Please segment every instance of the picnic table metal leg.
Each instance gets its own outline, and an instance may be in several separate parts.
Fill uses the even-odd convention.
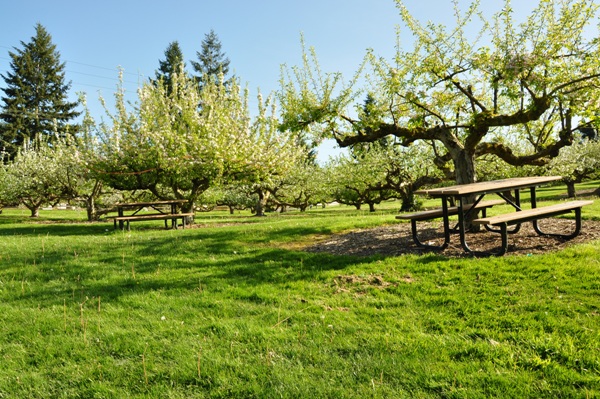
[[[532,221],[532,224],[534,229],[538,235],[563,238],[566,239],[571,239],[575,237],[580,234],[581,228],[581,208],[574,209],[576,218],[574,232],[570,234],[546,233],[542,231],[539,227],[537,219]],[[537,208],[537,203],[536,192],[535,187],[532,187],[530,193],[531,191],[531,204],[532,208]]]
[[[515,201],[513,201],[502,193],[497,193],[498,197],[499,196],[509,204],[511,205],[518,211],[522,210],[520,202],[520,192],[517,188],[514,192]],[[515,234],[519,232],[521,227],[521,223],[515,225],[513,229],[507,231],[508,234]],[[502,233],[501,229],[495,229],[488,225],[484,225],[485,229],[491,232]],[[482,217],[486,217],[485,213]],[[533,195],[535,196],[535,192]]]
[[[541,230],[538,225],[538,220],[532,220],[533,227],[537,234],[543,236],[556,237],[566,239],[571,239],[575,237],[580,234],[581,229],[582,225],[581,214],[581,208],[575,208],[575,228],[573,232],[569,234],[550,233],[546,233]]]
[[[502,237],[502,248],[496,253],[492,252],[476,251],[471,249],[468,245],[466,241],[465,213],[463,207],[464,199],[462,196],[459,199],[459,208],[458,212],[459,222],[458,224],[460,240],[462,248],[467,252],[473,255],[492,255],[501,256],[506,252],[508,244],[507,235],[508,233],[506,224],[502,224],[499,231]],[[476,201],[481,200],[482,196]]]
[[[447,248],[449,244],[450,240],[450,233],[448,209],[447,199],[443,196],[442,201],[443,221],[444,241],[442,245],[436,245],[426,244],[420,241],[418,237],[417,228],[417,220],[411,218],[411,227],[412,237],[414,242],[418,247],[434,249],[439,250],[443,250]],[[185,218],[184,220],[184,228],[185,226]]]
[[[504,223],[500,225],[501,235],[502,240],[501,243],[501,250],[495,253],[491,253],[492,255],[501,256],[505,254],[507,252],[508,248],[508,239],[507,235],[508,235],[507,229],[507,225],[508,224]]]
[[[119,217],[123,217],[124,213],[123,212],[123,208],[118,206],[117,211]],[[124,230],[124,222],[121,220],[119,220],[119,228],[120,230]]]
[[[414,242],[418,247],[434,249],[438,250],[442,250],[446,248],[448,246],[449,240],[445,239],[443,244],[441,245],[424,244],[418,237],[417,228],[417,221],[413,219],[412,221],[411,219],[411,225],[412,237]]]
[[[463,249],[467,252],[472,253],[473,251],[471,250],[466,242],[465,231],[465,215],[463,206],[464,202],[464,198],[461,196],[459,197],[458,212],[458,219],[459,217],[458,225],[460,242]]]

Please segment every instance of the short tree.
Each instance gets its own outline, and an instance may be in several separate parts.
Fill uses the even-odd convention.
[[[380,149],[373,149],[368,151],[359,157],[345,154],[332,159],[328,168],[328,184],[335,200],[341,203],[354,206],[360,210],[363,204],[368,204],[371,212],[375,212],[375,205],[380,203],[385,200],[394,198],[396,194],[386,182],[386,175],[384,150]]]
[[[580,183],[586,179],[593,179],[600,176],[600,141],[594,140],[583,139],[581,140],[576,140],[570,147],[566,147],[561,150],[558,156],[551,161],[548,168],[550,174],[563,176],[563,180],[567,186],[568,197],[576,197],[575,184]],[[596,192],[600,192],[599,188]]]
[[[0,185],[0,197],[5,202],[22,204],[30,210],[32,217],[38,217],[40,208],[45,204],[51,204],[63,197],[62,186],[59,182],[66,170],[62,166],[53,147],[47,145],[43,138],[25,142],[17,152],[13,160],[1,165],[3,169],[1,174],[2,178]]]
[[[192,209],[198,196],[221,178],[226,168],[237,160],[244,136],[239,134],[247,119],[246,111],[242,93],[238,90],[231,90],[226,93],[221,83],[212,83],[205,85],[202,91],[198,90],[197,85],[184,74],[175,74],[172,81],[172,92],[162,81],[145,84],[140,90],[139,103],[134,111],[127,110],[122,90],[116,93],[116,110],[114,114],[107,110],[111,122],[99,125],[101,144],[94,168],[100,171],[103,180],[112,187],[121,190],[148,190],[160,199],[187,199],[188,203],[183,207],[186,212]],[[198,112],[198,104],[203,104],[202,112]]]
[[[192,210],[198,197],[210,187],[235,181],[251,182],[262,181],[273,173],[283,173],[286,164],[295,160],[291,137],[278,131],[273,108],[259,100],[259,115],[253,119],[249,116],[247,91],[241,89],[238,81],[232,81],[226,86],[222,79],[216,82],[208,81],[199,89],[195,82],[184,74],[174,75],[172,92],[168,94],[164,83],[146,84],[140,91],[139,104],[133,112],[126,108],[121,90],[117,93],[115,114],[109,112],[111,124],[100,124],[101,145],[94,169],[102,172],[102,179],[111,186],[120,190],[148,190],[159,199],[185,199],[189,202],[182,209],[187,212]]]
[[[449,180],[449,178],[445,171],[434,164],[432,160],[435,159],[435,151],[433,147],[425,142],[419,142],[407,147],[395,146],[386,150],[381,156],[382,160],[380,166],[385,172],[385,181],[387,186],[396,193],[395,197],[401,200],[400,212],[404,212],[417,210],[421,204],[415,192],[421,188]]]
[[[254,208],[256,216],[264,216],[265,209],[268,201],[276,189],[286,179],[309,157],[308,150],[300,141],[296,135],[286,131],[279,131],[279,121],[277,117],[275,104],[270,96],[265,101],[259,93],[258,100],[259,113],[249,128],[249,143],[252,143],[245,153],[245,160],[239,171],[229,174],[237,182],[249,188],[249,194],[258,198]]]
[[[209,197],[214,198],[214,203],[218,206],[228,206],[230,214],[234,214],[236,210],[245,210],[254,208],[258,200],[255,196],[251,194],[251,190],[248,186],[235,183],[226,186],[211,188]]]
[[[296,208],[303,212],[309,207],[318,203],[323,203],[328,197],[328,190],[326,186],[326,180],[324,168],[309,160],[302,159],[285,175],[278,178],[276,183],[271,189],[274,203],[283,208],[291,207]]]

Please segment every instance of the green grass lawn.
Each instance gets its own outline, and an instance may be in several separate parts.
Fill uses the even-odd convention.
[[[25,210],[4,210],[0,218],[0,398],[408,398],[591,398],[600,396],[600,242],[595,242],[540,256],[469,259],[447,259],[442,254],[366,258],[307,253],[297,249],[316,236],[393,222],[399,203],[385,203],[374,215],[342,206],[256,218],[247,213],[212,212],[198,215],[199,229],[162,230],[162,222],[132,223],[132,232],[113,231],[112,222],[85,224],[85,214],[77,211],[43,211],[40,220],[30,220]],[[600,201],[584,210],[584,219],[600,217]],[[558,195],[553,187],[545,191],[547,199]]]

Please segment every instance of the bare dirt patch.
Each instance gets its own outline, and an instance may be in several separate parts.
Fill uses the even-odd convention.
[[[325,253],[340,255],[370,256],[374,255],[395,256],[406,254],[423,254],[433,250],[417,247],[413,242],[409,223],[397,223],[399,224],[352,231],[319,239],[303,249],[308,252]],[[583,221],[581,232],[578,236],[570,240],[538,235],[534,230],[531,223],[523,224],[519,232],[508,236],[508,255],[520,255],[537,254],[560,250],[569,246],[600,239],[600,221]],[[500,235],[482,230],[478,232],[467,233],[467,242],[471,249],[478,251],[497,251],[501,243]],[[421,222],[419,226],[419,239],[423,242],[437,244],[443,242],[443,234],[440,222]],[[574,227],[574,220],[551,218],[539,221],[540,228],[545,232],[552,233],[570,233]],[[460,244],[458,235],[452,234],[450,246],[439,253],[448,257],[468,257],[472,256],[464,251]]]

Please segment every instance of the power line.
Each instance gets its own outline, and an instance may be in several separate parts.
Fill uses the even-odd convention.
[[[128,72],[123,69],[115,68],[111,68],[84,63],[79,62],[75,61],[65,60],[65,62],[94,68],[111,71],[116,72],[120,72],[121,70],[124,75],[130,75],[140,77],[145,77],[145,75],[143,74],[137,74],[132,72]]]
[[[119,82],[120,80],[116,78],[112,77],[113,78],[99,75],[69,70],[64,71],[66,72],[81,75],[98,78],[101,79],[110,80]],[[132,84],[139,85],[139,82],[135,82],[126,80],[123,80],[120,82]]]
[[[93,68],[115,72],[121,72],[125,75],[129,75],[138,77],[142,77],[146,78],[147,76],[143,74],[138,73],[128,72],[126,70],[118,68],[113,68],[102,66],[70,60],[63,60],[64,62],[74,64],[80,65]],[[17,48],[3,45],[0,45],[1,48],[5,48],[10,50],[14,50]],[[0,58],[5,59],[10,61],[10,58],[0,57]]]
[[[117,78],[104,76],[82,72],[70,70],[65,70],[66,73],[92,77],[99,79],[109,80],[117,83],[120,82],[126,84],[135,85],[136,89],[135,90],[141,86],[140,82],[134,82],[130,80],[121,80]],[[75,86],[79,86],[92,87],[92,88],[108,90],[113,93],[116,93],[118,89],[117,87],[109,87],[91,83],[85,83],[75,80],[69,80]],[[11,59],[4,57],[0,56],[0,59],[9,60]],[[0,46],[1,47],[5,46]]]
[[[100,79],[109,80],[116,82],[120,82],[130,84],[136,85],[138,88],[140,84],[140,82],[136,82],[129,80],[122,80],[113,76],[113,77],[104,76],[100,75],[82,72],[66,69],[65,72],[72,74],[74,74],[92,77]],[[7,60],[11,60],[8,58],[0,56],[0,59]],[[138,75],[138,77],[142,77],[144,75]],[[78,83],[79,84],[85,85],[86,84]],[[115,88],[111,88],[112,91]],[[76,83],[78,82],[73,82]],[[101,87],[104,88],[106,87]]]

